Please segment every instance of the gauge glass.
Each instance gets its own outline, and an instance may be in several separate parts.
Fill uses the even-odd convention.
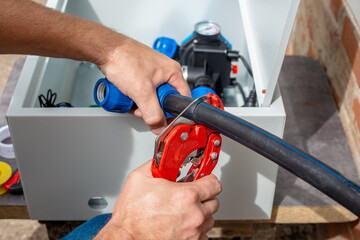
[[[207,36],[212,36],[216,35],[220,33],[220,27],[216,23],[208,21],[203,21],[205,22],[201,22],[195,25],[195,31],[199,34]]]

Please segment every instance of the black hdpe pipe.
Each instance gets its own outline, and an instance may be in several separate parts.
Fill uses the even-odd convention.
[[[343,176],[330,167],[313,157],[301,151],[268,132],[242,119],[206,103],[198,101],[188,108],[184,114],[185,117],[214,130],[242,144],[276,163],[307,182],[339,203],[360,217],[360,187]],[[95,84],[94,95],[95,102],[106,110],[115,112],[124,113],[129,111],[133,107],[134,102],[123,94],[113,85],[106,79],[101,79]],[[168,84],[164,84],[157,89],[159,101],[166,113],[166,115],[170,114],[177,115],[190,105],[194,99],[179,95],[177,91]]]
[[[358,216],[360,218],[360,187],[355,184],[330,167],[313,157],[301,151],[287,143],[283,140],[264,130],[242,119],[220,109],[206,103],[199,101],[187,109],[183,116],[187,118],[212,129],[242,144],[276,163],[310,184],[336,201]],[[194,100],[180,95],[170,94],[164,99],[163,106],[165,111],[174,115],[179,115],[185,108]]]

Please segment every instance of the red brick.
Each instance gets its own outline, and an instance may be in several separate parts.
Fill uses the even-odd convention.
[[[360,131],[360,103],[358,98],[355,98],[353,102],[353,106],[354,120],[355,124],[357,127],[358,131]]]
[[[358,43],[354,34],[354,28],[349,18],[347,17],[346,17],[344,22],[344,26],[342,36],[342,42],[345,48],[349,59],[351,64],[353,64],[355,59],[356,54],[358,49],[359,48]]]
[[[335,238],[339,235],[339,231],[338,224],[333,223],[329,223],[331,224],[328,224],[328,230],[330,239],[334,239]]]
[[[358,87],[360,88],[360,48],[358,48],[356,54],[354,62],[352,66],[352,69],[356,78]]]
[[[336,32],[335,34],[333,31],[329,31],[329,37],[331,41],[331,44],[334,45],[335,45],[338,39],[337,38]]]
[[[331,0],[331,10],[333,14],[336,19],[337,21],[338,19],[338,14],[342,6],[343,2],[343,0]]]
[[[312,59],[317,59],[313,51],[313,48],[311,43],[310,43],[308,51],[308,55],[307,53],[308,56],[314,58]]]
[[[313,40],[312,24],[312,20],[310,17],[307,21],[307,27],[309,32],[309,36],[310,40]]]
[[[288,56],[292,55],[292,52],[290,48],[290,44],[289,44],[286,50],[286,51],[285,55]]]
[[[306,37],[305,33],[302,33],[302,41],[301,39],[302,44],[304,44],[306,39]]]
[[[330,239],[333,240],[337,239],[342,240],[348,240],[352,239],[350,233],[351,229],[349,229],[350,225],[349,227],[348,223],[330,223],[332,224],[328,224],[328,231]]]
[[[341,235],[342,239],[350,240],[352,239],[350,234],[351,229],[349,229],[349,224],[347,223],[339,223],[340,227]]]
[[[360,239],[360,224],[358,219],[357,221],[350,223],[350,227],[352,231],[353,237],[353,239]]]
[[[335,88],[332,88],[332,92],[336,105],[336,106],[338,110],[340,109],[341,101],[341,100]]]

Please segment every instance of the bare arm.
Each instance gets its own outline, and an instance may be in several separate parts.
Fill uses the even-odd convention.
[[[93,62],[100,65],[105,63],[109,57],[109,53],[116,47],[115,44],[121,45],[126,38],[99,24],[81,19],[74,16],[64,14],[54,11],[28,0],[0,0],[0,53],[9,54],[7,53],[23,54],[23,53],[36,55],[68,58]],[[107,37],[98,36],[100,32]],[[108,39],[108,43],[104,42]]]
[[[142,116],[144,120],[155,133],[159,133],[166,125],[166,121],[158,102],[156,94],[156,88],[166,82],[175,87],[181,94],[190,96],[190,91],[183,78],[180,65],[174,61],[150,48],[132,39],[105,27],[100,24],[57,12],[27,0],[0,0],[0,54],[26,54],[67,58],[95,63],[108,79],[124,93],[135,101],[139,109],[135,111],[135,115]]]

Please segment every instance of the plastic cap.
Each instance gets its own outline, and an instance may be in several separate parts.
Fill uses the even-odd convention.
[[[174,56],[178,46],[177,45],[176,41],[173,39],[165,37],[160,37],[156,39],[153,45],[153,49],[157,50],[159,52],[164,54],[170,58],[171,58]]]

